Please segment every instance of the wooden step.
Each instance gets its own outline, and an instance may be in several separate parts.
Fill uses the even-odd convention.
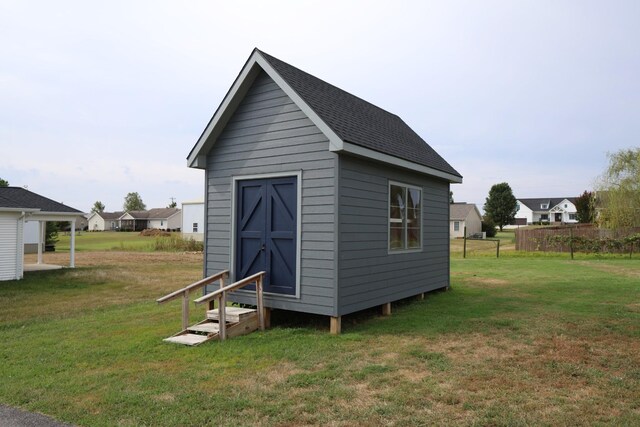
[[[188,334],[179,335],[167,338],[162,341],[185,345],[194,346],[202,343],[209,340],[211,338],[206,335],[196,334],[186,333]]]
[[[227,323],[236,323],[241,321],[246,320],[253,316],[257,316],[257,311],[253,309],[237,307],[226,307],[226,319]],[[214,320],[219,320],[219,313],[217,309],[207,311],[207,318]]]
[[[206,333],[210,334],[219,332],[219,323],[209,321],[205,321],[191,326],[187,328],[188,331]]]

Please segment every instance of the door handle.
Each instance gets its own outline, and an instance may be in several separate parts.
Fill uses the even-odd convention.
[[[264,251],[265,249],[265,244],[262,244],[261,249],[261,251]]]

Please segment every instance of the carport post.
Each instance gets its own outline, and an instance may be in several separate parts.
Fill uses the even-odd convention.
[[[71,220],[71,228],[70,233],[71,231],[70,248],[70,268],[74,268],[75,266],[75,220]]]
[[[45,242],[46,221],[38,221],[39,228],[39,232],[37,260],[37,264],[42,264],[43,262],[43,254]]]
[[[464,239],[463,248],[463,258],[466,258],[466,249],[467,235],[466,231],[467,229],[465,224],[463,231],[463,241]]]

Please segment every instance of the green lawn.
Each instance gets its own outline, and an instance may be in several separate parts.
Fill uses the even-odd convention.
[[[80,252],[85,251],[102,251],[106,250],[131,251],[151,251],[156,237],[140,236],[140,232],[76,232],[76,251]],[[70,233],[60,232],[58,236],[59,240],[56,245],[56,251],[68,252],[70,249]]]
[[[451,258],[452,290],[429,294],[425,300],[394,303],[392,317],[383,317],[372,311],[343,318],[343,335],[328,335],[328,319],[274,313],[273,327],[265,332],[192,348],[164,344],[161,339],[179,330],[180,303],[157,307],[153,299],[199,277],[202,268],[197,256],[182,260],[178,254],[139,254],[144,263],[125,253],[122,261],[111,259],[108,264],[28,275],[22,282],[0,282],[0,403],[40,412],[77,425],[120,426],[155,425],[382,425],[529,425],[640,424],[640,260],[620,257],[581,257],[573,262],[562,256],[529,257],[506,251],[499,260],[487,255],[464,259]],[[191,314],[194,321],[201,317],[200,308]]]

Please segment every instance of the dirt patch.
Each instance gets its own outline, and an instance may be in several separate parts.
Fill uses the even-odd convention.
[[[472,277],[465,280],[465,284],[472,286],[487,288],[491,288],[504,287],[508,286],[511,284],[509,281],[501,279],[493,278],[476,277]]]

